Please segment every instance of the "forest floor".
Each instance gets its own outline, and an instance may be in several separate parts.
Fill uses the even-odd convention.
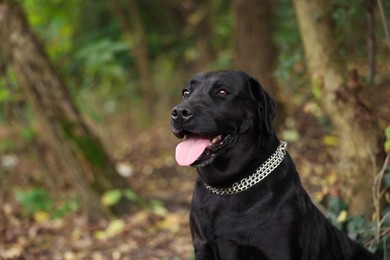
[[[131,130],[131,120],[125,115],[118,115],[101,125],[90,123],[101,137],[117,164],[119,170],[126,174],[129,186],[143,201],[134,203],[133,213],[120,218],[95,222],[89,222],[80,211],[71,211],[62,217],[56,219],[52,213],[41,210],[27,214],[16,194],[20,191],[30,190],[35,187],[42,187],[48,191],[55,203],[63,202],[65,198],[76,196],[66,177],[66,170],[40,139],[36,148],[27,147],[26,142],[14,140],[14,146],[1,153],[0,180],[0,259],[132,259],[139,260],[166,259],[193,259],[193,252],[188,222],[188,215],[193,186],[196,174],[194,169],[178,167],[174,159],[174,148],[178,141],[171,133],[169,127],[169,117],[167,112],[167,120],[162,123],[156,123],[146,130]],[[288,150],[296,164],[304,185],[317,201],[337,187],[337,179],[331,155],[337,152],[338,138],[327,127],[316,104],[309,101],[290,99],[286,117],[286,127],[278,134],[281,139],[289,142]],[[389,100],[390,94],[388,89],[386,94],[381,90],[377,96],[370,96],[378,105],[377,113],[385,124],[390,122],[390,106],[383,106]],[[16,138],[13,133],[18,126],[2,125],[0,129],[0,138]],[[43,161],[45,170],[42,170],[42,161],[36,159],[37,154]],[[62,185],[53,186],[49,179]]]

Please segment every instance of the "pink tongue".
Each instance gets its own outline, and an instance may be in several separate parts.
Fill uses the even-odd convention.
[[[177,145],[176,150],[176,155],[175,155],[177,163],[182,166],[188,166],[195,162],[204,151],[209,144],[210,144],[210,140],[205,138],[195,137],[188,137],[187,139]]]

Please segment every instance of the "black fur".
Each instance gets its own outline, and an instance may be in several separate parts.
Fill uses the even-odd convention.
[[[244,192],[231,195],[217,195],[205,188],[205,183],[217,187],[225,187],[250,175],[268,158],[273,154],[280,142],[272,128],[271,122],[275,113],[275,104],[271,97],[265,92],[257,81],[240,71],[220,71],[197,74],[184,88],[185,94],[181,103],[174,108],[171,123],[173,132],[179,137],[189,133],[212,138],[219,134],[232,135],[232,140],[209,161],[197,167],[198,175],[193,196],[190,218],[190,223],[196,259],[244,260],[253,259],[273,259],[277,260],[298,259],[327,259],[331,260],[342,259],[377,259],[374,255],[353,241],[333,226],[315,206],[302,186],[293,161],[287,153],[282,162],[272,173],[259,183]],[[221,89],[227,91],[228,95],[222,95]]]

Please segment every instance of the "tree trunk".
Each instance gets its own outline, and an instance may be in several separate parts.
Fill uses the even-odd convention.
[[[107,212],[105,208],[100,202],[100,197],[105,191],[117,188],[123,188],[127,186],[122,178],[117,174],[113,165],[98,138],[91,133],[80,116],[61,80],[54,69],[36,36],[30,29],[22,9],[13,1],[0,1],[0,53],[6,64],[11,66],[17,78],[51,141],[53,147],[68,167],[75,186],[80,195],[83,208],[92,219],[106,216]],[[122,204],[124,210],[128,208]]]
[[[340,182],[342,199],[347,203],[352,214],[364,214],[368,217],[372,211],[373,207],[371,188],[374,177],[383,162],[384,157],[380,131],[375,117],[360,99],[359,94],[360,88],[356,71],[349,76],[346,65],[340,55],[332,25],[329,2],[325,0],[293,0],[294,6],[304,47],[307,65],[311,74],[312,88],[322,107],[331,120],[339,137],[339,155],[334,159],[338,161],[337,170]]]
[[[129,20],[127,19],[127,15],[119,0],[114,0],[110,2],[113,11],[118,21],[123,33],[124,38],[129,42],[131,54],[134,58],[135,65],[139,76],[139,80],[141,88],[141,94],[144,105],[145,112],[155,114],[156,96],[153,84],[151,68],[149,60],[149,50],[146,36],[141,19],[139,15],[137,0],[128,0],[129,8],[128,6],[129,14]]]
[[[233,16],[234,20],[233,24],[235,49],[234,50],[234,57],[235,67],[246,72],[251,75],[256,77],[270,94],[275,94],[273,74],[276,60],[276,52],[272,40],[272,11],[271,0],[233,0],[232,3]]]
[[[272,39],[273,33],[273,26],[272,22],[273,12],[272,0],[233,0],[232,3],[233,18],[234,40],[235,45],[234,54],[235,67],[240,70],[244,71],[258,79],[269,94],[275,98],[277,102],[278,113],[275,113],[277,117],[275,121],[277,127],[282,124],[285,112],[284,111],[283,99],[280,95],[278,88],[273,75],[277,59],[277,53]]]

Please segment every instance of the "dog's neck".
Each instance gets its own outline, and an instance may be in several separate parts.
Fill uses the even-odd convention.
[[[215,187],[205,184],[205,187],[212,192],[218,195],[229,195],[239,193],[244,191],[252,187],[261,181],[274,171],[274,169],[278,167],[283,160],[286,153],[287,143],[282,141],[279,146],[273,154],[262,164],[258,167],[254,173],[247,177],[240,180],[240,181],[233,183],[230,187],[220,188]]]
[[[237,143],[236,146],[241,146],[241,149],[232,149],[226,156],[221,156],[221,158],[217,158],[213,163],[204,167],[197,168],[200,179],[206,184],[218,188],[230,187],[234,183],[251,175],[261,165],[274,153],[280,144],[280,142],[274,133],[268,139],[265,143],[260,140],[255,143],[256,138],[250,137]],[[245,151],[245,156],[242,154],[234,154],[235,151]],[[231,160],[226,160],[226,158],[231,158]]]

